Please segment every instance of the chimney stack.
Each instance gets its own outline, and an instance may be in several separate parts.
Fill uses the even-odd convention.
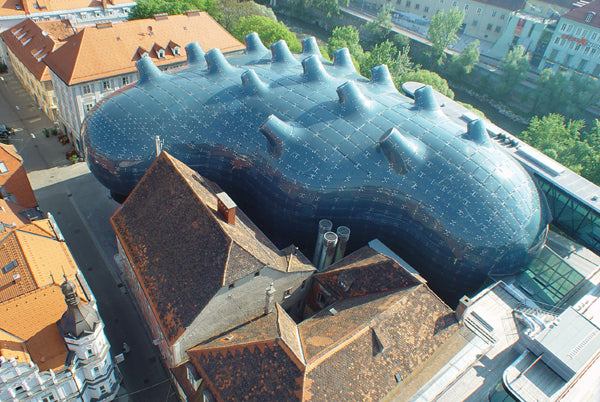
[[[350,234],[350,229],[345,226],[339,226],[336,231],[338,237],[338,241],[336,249],[335,256],[332,262],[336,262],[343,258],[346,250],[347,244],[349,240]]]
[[[217,209],[219,213],[224,220],[227,224],[235,225],[236,208],[237,206],[233,200],[224,192],[222,192],[217,194]]]
[[[338,237],[336,233],[332,232],[326,232],[323,236],[323,242],[320,260],[319,259],[318,271],[322,271],[326,268],[332,263],[335,252],[336,245],[338,241]]]
[[[275,291],[276,291],[273,285],[273,282],[271,282],[265,293],[265,305],[264,314],[266,315],[270,313],[272,311],[273,307],[273,303]]]
[[[313,258],[313,265],[318,266],[321,255],[321,253],[323,242],[323,237],[325,233],[331,231],[332,227],[332,222],[327,219],[323,219],[319,221],[319,225],[317,238],[315,248],[315,252]]]

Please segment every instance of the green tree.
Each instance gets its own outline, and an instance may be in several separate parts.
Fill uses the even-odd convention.
[[[234,26],[230,32],[239,40],[242,41],[247,34],[257,32],[264,45],[268,47],[275,42],[282,39],[286,41],[289,48],[292,52],[300,52],[302,48],[300,43],[292,32],[281,22],[274,21],[267,17],[259,16],[242,17]]]
[[[479,61],[480,53],[479,46],[480,44],[478,40],[474,40],[468,44],[466,48],[458,55],[453,55],[452,60],[450,67],[453,73],[457,75],[461,75],[470,74],[475,64]]]
[[[581,117],[585,111],[586,108],[597,103],[600,98],[600,84],[596,79],[589,76],[584,76],[575,73],[571,75],[568,99],[567,110],[567,114],[572,117]]]
[[[137,3],[130,11],[127,19],[131,20],[151,18],[156,14],[166,13],[172,15],[182,14],[189,10],[196,10],[205,11],[215,18],[219,18],[219,8],[215,0],[145,0]]]
[[[565,104],[569,101],[565,98],[565,94],[568,89],[568,80],[563,72],[554,73],[551,69],[544,69],[539,75],[536,81],[536,87],[534,95],[534,100],[532,108],[532,113],[539,116],[545,115],[549,113],[560,113],[566,111]]]
[[[343,48],[347,48],[352,56],[356,61],[362,59],[363,49],[359,42],[359,30],[354,26],[343,26],[341,27],[337,27],[333,29],[331,36],[328,41],[328,50],[330,57],[333,57],[333,53],[337,50]]]
[[[458,41],[458,37],[456,33],[461,26],[465,15],[463,11],[459,11],[458,8],[454,8],[447,13],[441,10],[437,12],[432,18],[428,31],[428,38],[432,44],[431,53],[432,51],[432,63],[439,65],[443,64],[445,57],[445,49],[454,44]]]
[[[394,77],[400,76],[415,70],[415,66],[408,55],[410,48],[407,46],[400,51],[389,41],[385,41],[375,46],[371,52],[366,52],[360,63],[360,73],[369,78],[370,78],[370,71],[373,67],[384,64],[387,65],[391,75]]]
[[[360,30],[361,32],[361,39],[365,42],[367,49],[377,44],[390,39],[393,33],[391,30],[393,26],[390,12],[384,7],[377,15],[376,19],[374,19],[361,26]]]
[[[597,153],[590,145],[587,140],[581,138],[581,132],[585,125],[583,120],[570,120],[566,121],[565,117],[559,114],[550,114],[541,118],[534,116],[531,120],[527,130],[522,133],[522,139],[545,154],[555,159],[560,163],[579,174],[583,172],[585,167],[593,161]]]
[[[501,69],[502,73],[500,83],[498,86],[498,94],[502,97],[506,96],[521,82],[525,79],[529,66],[529,57],[525,52],[525,47],[518,45],[508,53],[502,61]]]
[[[454,98],[454,92],[450,89],[446,80],[436,73],[428,70],[421,69],[417,71],[407,72],[400,77],[394,80],[396,87],[400,90],[403,83],[411,81],[418,82],[423,84],[432,86],[432,88],[452,99]]]
[[[252,1],[224,0],[220,0],[218,4],[219,8],[219,17],[217,20],[226,30],[231,31],[233,28],[239,21],[243,17],[248,17],[254,15],[266,17],[277,22],[277,19],[272,9]]]

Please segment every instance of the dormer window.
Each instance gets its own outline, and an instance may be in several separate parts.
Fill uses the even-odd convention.
[[[180,48],[179,46],[175,46],[172,51],[175,56],[179,56],[181,55],[180,52]]]
[[[157,56],[160,60],[161,59],[165,58],[165,50],[163,49],[159,49],[157,52]]]
[[[587,23],[591,22],[591,21],[596,14],[595,12],[591,11],[592,12],[588,12],[586,16],[585,21]]]
[[[15,3],[15,9],[17,10],[21,10],[21,7],[19,3]]]

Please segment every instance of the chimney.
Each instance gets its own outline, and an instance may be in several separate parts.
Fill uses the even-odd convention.
[[[323,242],[320,260],[319,259],[318,271],[321,271],[328,267],[332,262],[335,252],[336,245],[338,241],[338,235],[332,232],[328,232],[323,235]]]
[[[21,280],[20,274],[14,274],[13,277],[13,283],[15,284],[20,282]]]
[[[154,14],[153,17],[156,21],[163,20],[169,19],[168,18],[168,13],[161,13],[157,14]]]
[[[217,209],[219,213],[224,220],[227,224],[235,225],[236,208],[237,206],[233,200],[224,192],[222,192],[217,194]]]
[[[189,17],[194,16],[198,16],[200,15],[200,11],[198,10],[189,10],[184,13]]]
[[[323,241],[323,235],[327,232],[331,231],[332,227],[332,222],[327,219],[320,219],[319,224],[318,233],[315,248],[315,252],[313,258],[313,265],[318,266],[319,261],[320,259]]]
[[[112,22],[105,22],[101,23],[97,23],[96,25],[96,28],[99,29],[111,28],[112,26]]]
[[[273,285],[272,281],[269,286],[270,287],[266,289],[265,298],[265,305],[264,314],[266,315],[270,313],[272,311],[273,307],[273,303],[275,291],[276,291]]]
[[[472,303],[470,298],[465,295],[460,299],[458,304],[455,310],[455,314],[458,320],[461,320],[466,310]]]
[[[335,256],[332,262],[336,262],[343,258],[346,250],[347,244],[349,240],[350,234],[350,229],[345,226],[339,226],[336,231],[338,237],[338,241],[336,249]]]

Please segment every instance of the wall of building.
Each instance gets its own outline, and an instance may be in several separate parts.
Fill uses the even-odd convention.
[[[546,68],[551,68],[554,72],[561,71],[570,74],[574,72],[585,74],[589,74],[600,79],[600,29],[583,23],[561,18],[540,63],[538,68],[540,71]]]
[[[12,69],[24,88],[35,100],[38,107],[42,109],[47,116],[53,121],[58,121],[58,117],[56,97],[54,95],[54,89],[51,80],[40,82],[25,66],[11,50],[7,49]]]
[[[501,59],[515,46],[519,45],[524,47],[527,52],[534,52],[537,46],[538,42],[542,36],[547,26],[551,21],[533,17],[524,14],[517,13],[511,14],[505,29],[492,48],[486,55],[494,58]]]

